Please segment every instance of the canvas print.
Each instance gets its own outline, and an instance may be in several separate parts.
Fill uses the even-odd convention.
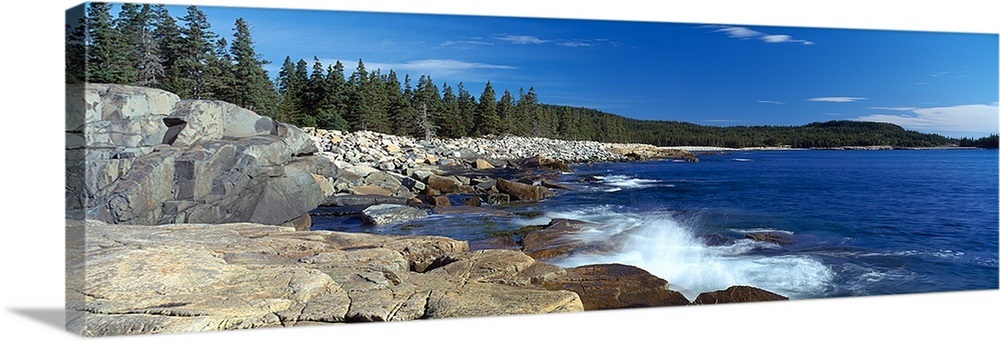
[[[759,302],[998,289],[998,35],[991,34],[473,16],[90,2],[66,11],[66,328],[85,337],[592,311]]]

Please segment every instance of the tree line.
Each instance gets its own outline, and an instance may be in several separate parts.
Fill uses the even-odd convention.
[[[369,70],[361,59],[350,72],[340,60],[327,66],[314,56],[311,62],[286,56],[276,77],[271,80],[264,67],[270,63],[255,51],[249,24],[242,18],[235,20],[231,42],[213,32],[207,17],[197,6],[187,6],[185,15],[175,19],[163,5],[123,3],[117,16],[111,14],[113,5],[96,2],[88,4],[77,25],[67,24],[66,83],[108,83],[146,86],[170,91],[185,99],[215,99],[229,102],[281,121],[303,126],[352,131],[363,130],[418,137],[454,137],[497,135],[512,135],[609,142],[645,143],[662,146],[696,145],[730,147],[788,146],[797,148],[887,145],[907,147],[925,147],[958,144],[978,146],[996,145],[996,138],[960,141],[934,134],[923,134],[885,123],[835,121],[798,126],[747,126],[725,127],[703,126],[685,122],[639,120],[587,108],[541,104],[533,87],[518,89],[516,96],[506,89],[499,94],[490,81],[476,97],[460,82],[454,87],[444,82],[439,88],[429,75],[422,75],[414,82],[407,73],[400,77],[395,71]]]

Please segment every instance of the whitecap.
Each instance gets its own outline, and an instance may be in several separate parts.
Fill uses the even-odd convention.
[[[725,289],[734,285],[748,285],[777,293],[790,298],[802,298],[815,297],[827,289],[834,275],[833,271],[817,259],[807,256],[763,256],[750,253],[755,248],[765,247],[761,243],[749,240],[738,240],[731,245],[717,246],[707,246],[698,239],[689,227],[663,212],[649,212],[642,215],[609,211],[607,207],[591,212],[572,212],[552,215],[599,223],[604,230],[591,232],[587,238],[619,238],[623,240],[621,250],[610,254],[578,254],[553,262],[557,265],[567,267],[603,263],[618,263],[636,266],[669,281],[671,290],[679,291],[691,301],[700,293]]]

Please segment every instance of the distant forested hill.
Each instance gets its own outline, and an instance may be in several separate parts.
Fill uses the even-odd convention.
[[[796,126],[739,126],[725,127],[707,126],[675,121],[638,120],[586,108],[544,105],[539,114],[543,119],[549,117],[556,119],[555,137],[613,142],[628,142],[645,143],[663,146],[711,146],[737,148],[750,147],[786,146],[797,148],[822,148],[826,147],[887,145],[903,147],[923,147],[957,145],[957,140],[939,135],[908,131],[897,125],[885,123],[849,121],[833,121]]]

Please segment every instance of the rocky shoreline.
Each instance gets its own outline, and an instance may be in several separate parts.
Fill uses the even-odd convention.
[[[607,249],[614,245],[577,245],[558,237],[590,223],[559,220],[494,241],[475,245],[443,237],[406,237],[310,230],[312,210],[322,206],[339,208],[330,214],[357,214],[370,224],[386,224],[436,214],[471,212],[507,214],[490,206],[517,201],[536,202],[573,188],[552,180],[562,172],[572,171],[572,164],[669,158],[696,163],[697,157],[690,152],[647,145],[509,137],[422,140],[363,131],[348,133],[287,125],[221,101],[182,100],[162,90],[115,85],[90,84],[67,88],[67,329],[88,336],[138,334],[338,323],[541,313],[624,308],[774,300],[784,298],[759,289],[733,288],[690,302],[663,280],[641,269],[616,263],[564,269],[542,260],[581,250]]]

